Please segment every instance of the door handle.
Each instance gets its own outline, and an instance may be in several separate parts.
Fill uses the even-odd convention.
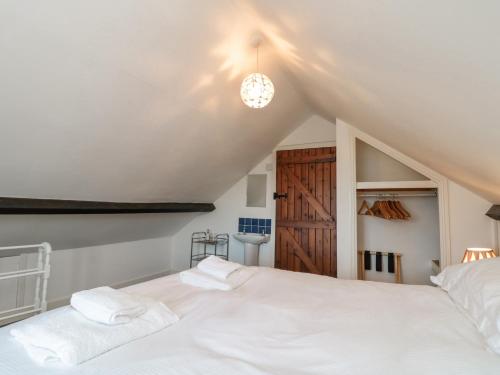
[[[276,192],[274,192],[273,195],[273,199],[275,200],[284,198],[285,199],[289,198],[288,197],[288,193],[280,194]]]

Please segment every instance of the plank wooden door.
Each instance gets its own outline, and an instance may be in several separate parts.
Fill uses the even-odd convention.
[[[336,228],[336,168],[335,147],[322,147],[324,148],[277,151],[276,212],[275,268],[326,275],[337,277]]]

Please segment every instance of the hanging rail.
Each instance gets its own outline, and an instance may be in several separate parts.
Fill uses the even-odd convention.
[[[362,191],[358,191],[357,194],[358,197],[365,197],[386,198],[411,197],[437,197],[437,191],[417,192],[409,192],[411,191],[406,192],[402,191],[403,192],[380,192],[370,191],[366,192]]]

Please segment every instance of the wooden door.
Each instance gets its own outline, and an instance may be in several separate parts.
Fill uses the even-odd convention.
[[[285,150],[277,152],[276,217],[275,268],[326,275],[337,277],[336,226],[336,159],[335,147],[324,147],[313,149]]]

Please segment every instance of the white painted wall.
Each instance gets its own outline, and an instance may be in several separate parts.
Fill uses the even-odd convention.
[[[234,233],[238,231],[237,222],[239,217],[270,218],[274,221],[270,243],[262,245],[260,255],[260,266],[274,266],[275,214],[275,203],[271,196],[275,189],[276,182],[275,169],[275,151],[279,149],[306,148],[329,146],[335,145],[335,125],[318,116],[313,115],[280,142],[272,153],[268,155],[248,173],[267,173],[267,195],[266,208],[246,207],[246,177],[242,178],[219,198],[215,201],[216,210],[210,213],[198,216],[180,230],[173,238],[172,266],[174,270],[181,270],[189,267],[190,246],[190,238],[192,232],[209,229],[218,233]],[[237,262],[243,262],[243,245],[231,237],[230,242],[230,259]],[[272,166],[272,171],[267,170],[265,166]]]
[[[351,135],[350,125],[341,120],[337,120],[336,125],[336,131],[337,191],[337,278],[350,279],[356,277],[357,264],[356,257],[357,225],[356,216],[350,214],[356,210],[356,187],[355,140]]]
[[[171,247],[170,237],[198,213],[176,213],[172,214],[65,215],[0,215],[0,238],[1,246],[5,246],[49,242],[53,249],[52,273],[48,290],[48,298],[52,300],[65,297],[77,290],[105,284],[116,285],[128,280],[145,277],[155,273],[170,270],[170,255]],[[0,309],[15,306],[16,300],[17,280],[0,281]],[[18,257],[0,258],[0,272],[16,269],[19,264]],[[27,298],[31,296],[27,283]],[[28,256],[28,262],[33,256]]]
[[[429,180],[429,179],[394,159],[389,157],[382,152],[362,141],[358,139],[356,142],[356,176],[358,182],[389,181],[410,181]]]
[[[156,274],[169,271],[171,267],[170,263],[171,237],[165,237],[131,242],[117,243],[107,245],[84,248],[57,251],[53,253],[52,264],[52,273],[49,285],[48,300],[55,300],[70,295],[73,291],[104,285],[114,285]]]
[[[158,238],[65,250],[54,251],[51,256],[51,274],[48,286],[48,298],[49,304],[64,300],[74,292],[80,290],[105,285],[117,285],[156,274],[167,272],[171,269],[170,263],[171,237]],[[16,300],[16,282],[0,282],[0,308],[14,307]],[[16,267],[18,258],[10,257],[0,259],[2,271],[11,270]],[[32,280],[26,283],[26,304],[32,297],[33,283]],[[36,256],[33,254],[28,254],[28,265],[36,265]]]
[[[485,215],[492,203],[461,186],[454,182],[450,181],[449,185],[450,203],[450,222],[452,262],[456,263],[460,262],[467,247],[486,247],[496,249],[498,254],[498,245],[496,236],[497,230],[497,222]]]

